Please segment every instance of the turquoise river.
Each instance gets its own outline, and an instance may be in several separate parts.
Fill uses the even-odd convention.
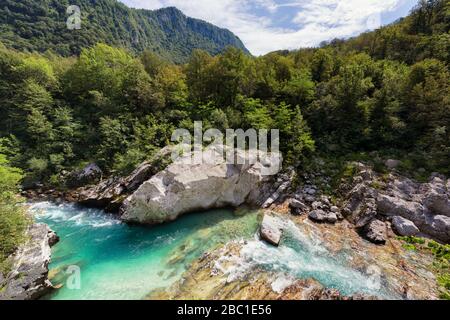
[[[45,299],[68,300],[124,299],[129,300],[143,299],[153,290],[167,287],[179,280],[191,263],[205,252],[233,240],[248,239],[248,245],[243,250],[243,255],[248,257],[248,261],[273,271],[282,272],[296,278],[311,277],[316,279],[326,286],[336,288],[347,294],[362,292],[384,295],[380,292],[375,292],[365,285],[367,279],[364,274],[346,267],[344,263],[328,256],[314,244],[296,231],[290,234],[297,239],[286,240],[281,248],[273,248],[257,240],[256,236],[260,218],[257,212],[248,212],[244,215],[237,215],[228,209],[187,215],[170,224],[153,227],[130,226],[107,214],[100,210],[83,208],[68,204],[55,204],[47,202],[30,204],[37,221],[46,223],[60,236],[60,241],[53,249],[50,276],[53,284],[61,287]],[[80,287],[74,288],[66,284],[74,274],[71,266],[75,266],[80,272]]]

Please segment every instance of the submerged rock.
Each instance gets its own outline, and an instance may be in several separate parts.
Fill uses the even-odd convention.
[[[245,164],[227,164],[216,154],[209,152],[205,154],[209,157],[200,164],[190,164],[190,155],[183,156],[163,171],[157,174],[141,185],[139,189],[127,199],[121,209],[122,220],[133,223],[156,224],[172,221],[181,215],[189,212],[228,207],[237,207],[244,204],[255,205],[260,205],[260,197],[265,183],[269,181],[270,177],[263,174],[267,168],[267,164],[246,162]],[[235,156],[245,160],[245,152],[236,150]],[[280,161],[279,157],[270,157],[274,161]],[[270,162],[269,166],[278,165]]]
[[[280,225],[278,220],[275,218],[266,214],[263,219],[260,230],[260,235],[262,240],[264,240],[270,244],[275,245],[273,246],[278,246],[280,243],[282,235],[282,229]]]
[[[54,288],[48,279],[48,267],[51,257],[51,246],[57,243],[59,240],[55,233],[45,224],[33,224],[27,232],[28,242],[21,246],[13,257],[11,257],[13,265],[12,269],[0,283],[0,300],[35,300],[47,294]]]

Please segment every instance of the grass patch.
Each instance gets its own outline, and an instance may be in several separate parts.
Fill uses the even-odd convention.
[[[450,245],[444,245],[440,244],[435,241],[416,237],[399,237],[399,240],[403,241],[403,247],[408,250],[427,252],[432,254],[434,256],[433,269],[436,275],[438,284],[440,287],[440,299],[450,300]]]

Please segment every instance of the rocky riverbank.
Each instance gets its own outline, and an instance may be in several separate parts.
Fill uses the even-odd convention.
[[[427,183],[419,183],[393,172],[385,174],[378,174],[370,167],[360,163],[353,163],[354,175],[350,180],[342,183],[336,193],[338,197],[333,198],[321,192],[320,188],[312,184],[306,184],[285,194],[285,205],[289,207],[292,215],[307,215],[313,222],[333,224],[346,220],[366,239],[376,244],[385,244],[388,239],[388,230],[393,229],[398,236],[416,236],[430,238],[442,243],[450,243],[450,180],[437,174],[433,174]]]
[[[450,227],[449,208],[450,180],[434,173],[427,183],[420,183],[400,175],[393,170],[383,174],[377,173],[369,166],[359,163],[352,163],[354,175],[341,183],[333,196],[328,195],[313,183],[313,178],[306,174],[300,187],[294,188],[292,174],[286,173],[272,187],[272,192],[263,205],[273,211],[262,220],[260,235],[262,240],[274,246],[283,245],[283,228],[274,216],[283,216],[296,224],[303,234],[314,234],[332,257],[343,253],[348,254],[349,265],[358,270],[379,270],[380,279],[390,293],[389,299],[439,299],[440,292],[433,266],[433,257],[428,254],[407,250],[397,236],[413,236],[429,238],[442,243],[449,243]],[[249,243],[231,243],[215,251],[206,254],[190,268],[181,281],[168,290],[150,293],[149,299],[308,299],[371,299],[375,296],[360,293],[349,295],[325,287],[313,278],[297,278],[281,273],[268,272],[266,268],[245,261]],[[314,178],[329,182],[332,178],[316,174]],[[218,269],[218,261],[227,263]]]
[[[28,241],[18,249],[16,253],[11,257],[12,265],[11,271],[4,277],[0,274],[0,300],[33,300],[38,299],[51,291],[54,288],[48,279],[49,265],[51,258],[51,247],[56,244],[59,240],[57,236],[47,225],[36,223],[30,226],[26,234]]]
[[[404,177],[391,168],[387,173],[377,173],[369,166],[359,163],[350,163],[352,175],[342,180],[330,195],[330,189],[317,185],[317,180],[328,186],[333,178],[323,173],[299,173],[290,168],[275,176],[268,177],[261,174],[261,164],[228,165],[209,162],[197,165],[187,164],[180,160],[169,165],[163,170],[152,163],[143,163],[130,176],[105,180],[96,185],[58,195],[63,199],[85,205],[104,208],[121,214],[122,220],[133,223],[156,224],[171,221],[183,214],[193,211],[247,205],[272,211],[263,218],[260,233],[261,239],[271,246],[283,246],[286,231],[278,219],[293,222],[301,234],[313,236],[329,257],[344,256],[349,260],[342,265],[362,272],[362,278],[371,267],[380,270],[382,283],[388,295],[377,298],[409,299],[438,299],[439,289],[432,271],[433,256],[405,250],[397,236],[410,236],[425,237],[443,243],[450,243],[450,180],[434,173],[426,183],[420,183]],[[204,299],[349,299],[374,298],[374,294],[356,291],[350,294],[330,289],[315,278],[303,275],[292,276],[277,272],[270,272],[261,265],[251,265],[241,276],[230,279],[229,273],[217,269],[217,262],[227,256],[228,270],[235,270],[240,267],[248,244],[233,242],[207,254],[190,268],[181,282],[168,290],[152,293],[149,298]],[[302,245],[301,241],[290,239],[297,245]],[[390,160],[386,167],[395,166]],[[169,153],[167,148],[163,154],[167,157]]]
[[[270,213],[274,220],[278,220],[277,225],[284,225],[284,235],[279,248],[273,248],[263,240],[239,241],[232,242],[204,255],[190,267],[181,280],[166,290],[158,290],[149,294],[148,299],[178,299],[257,300],[261,299],[274,300],[335,300],[390,299],[438,299],[439,293],[435,277],[429,270],[433,260],[430,256],[405,250],[401,242],[393,238],[384,246],[374,245],[360,237],[350,222],[344,221],[336,225],[317,224],[312,222],[305,216],[292,216],[280,206],[279,209],[285,213]],[[347,287],[348,294],[335,288],[340,286]],[[310,258],[303,260],[303,254],[297,250],[304,251]]]

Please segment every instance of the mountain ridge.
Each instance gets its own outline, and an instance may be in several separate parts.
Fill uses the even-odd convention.
[[[250,53],[240,39],[230,31],[201,20],[188,17],[176,7],[169,7],[156,10],[137,9],[131,8],[116,0],[70,0],[44,0],[40,1],[30,0],[0,0],[0,41],[8,47],[19,50],[43,52],[50,50],[62,56],[78,55],[83,48],[89,47],[101,42],[111,45],[125,48],[133,52],[138,53],[149,50],[168,60],[178,63],[185,62],[194,49],[202,49],[213,55],[223,52],[226,47],[231,46],[241,49],[246,53]],[[69,5],[78,5],[81,10],[81,30],[67,30],[66,23],[69,16],[66,12]]]

